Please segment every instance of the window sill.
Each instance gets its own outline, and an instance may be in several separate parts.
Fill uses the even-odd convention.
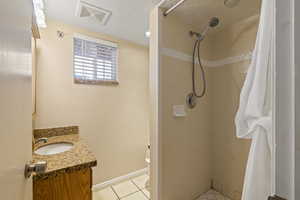
[[[119,82],[118,81],[104,80],[96,80],[98,81],[90,80],[86,80],[74,79],[74,83],[78,84],[93,85],[119,85]]]

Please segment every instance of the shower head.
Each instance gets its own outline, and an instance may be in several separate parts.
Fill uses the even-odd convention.
[[[216,27],[219,23],[219,19],[220,18],[215,17],[211,18],[211,20],[209,21],[209,25],[211,28]]]
[[[219,23],[219,18],[217,17],[212,17],[207,25],[203,31],[202,31],[201,35],[204,37],[209,29],[211,28],[215,28]]]
[[[241,0],[224,0],[224,5],[229,8],[232,8],[238,5],[240,1]]]
[[[205,27],[203,31],[201,33],[193,32],[195,31],[190,31],[190,35],[192,36],[196,36],[199,41],[202,41],[205,37],[210,28],[212,28],[216,27],[219,23],[219,18],[217,17],[212,17],[209,22]]]

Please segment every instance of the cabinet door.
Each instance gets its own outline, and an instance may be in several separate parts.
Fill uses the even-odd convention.
[[[92,176],[92,172],[91,168],[85,168],[87,169],[78,170],[70,172],[59,174],[55,176],[51,176],[45,179],[37,180],[33,180],[33,200],[92,200],[92,189],[91,191],[92,182],[91,178]]]

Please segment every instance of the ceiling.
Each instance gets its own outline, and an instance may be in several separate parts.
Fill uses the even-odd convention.
[[[107,24],[103,26],[93,20],[78,17],[75,15],[77,6],[79,0],[46,0],[46,14],[47,18],[52,19],[58,20],[68,24],[75,25],[84,28],[86,28],[92,31],[99,32],[111,35],[121,39],[124,39],[135,42],[140,44],[147,45],[148,41],[149,40],[145,37],[145,33],[148,29],[148,25],[149,13],[151,9],[159,0],[84,0],[92,4],[105,9],[110,10],[112,14]]]
[[[47,18],[61,21],[68,24],[74,25],[94,31],[111,35],[121,39],[132,41],[146,46],[149,40],[145,37],[145,33],[148,29],[149,11],[161,0],[84,0],[97,6],[111,11],[112,13],[111,17],[106,25],[102,25],[95,21],[90,19],[77,17],[76,12],[77,5],[79,0],[46,0],[46,12]],[[234,8],[229,8],[225,7],[222,0],[187,0],[184,4],[177,8],[170,16],[172,15],[177,17],[185,23],[199,26],[199,28],[207,23],[208,19],[213,16],[218,16],[220,19],[220,26],[217,27],[220,29],[230,24],[251,16],[259,12],[260,2],[262,0],[241,0],[238,6]],[[170,2],[178,2],[175,0],[166,0],[167,4],[164,6],[170,6]]]

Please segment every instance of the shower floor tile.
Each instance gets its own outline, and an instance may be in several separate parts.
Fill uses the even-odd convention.
[[[218,192],[213,190],[209,190],[208,192],[198,198],[197,200],[230,200],[230,199],[224,196]]]

